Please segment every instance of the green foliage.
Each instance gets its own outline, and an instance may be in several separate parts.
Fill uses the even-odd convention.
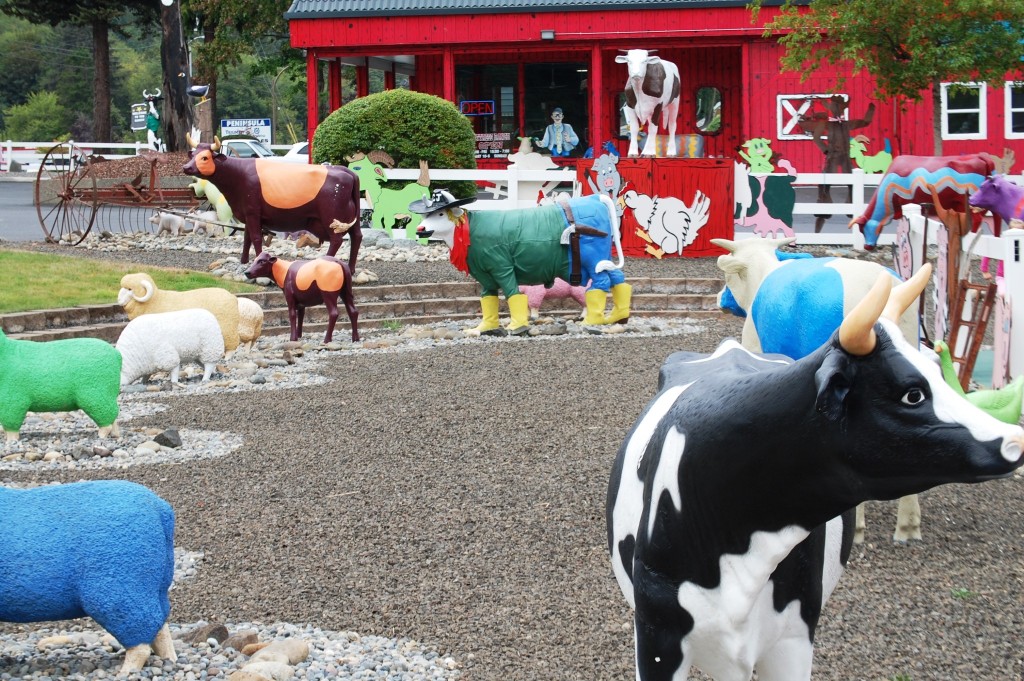
[[[359,152],[368,153],[375,150],[384,150],[392,157],[399,168],[417,168],[421,159],[426,160],[432,169],[475,168],[475,135],[470,123],[451,102],[435,96],[398,89],[369,95],[346,104],[326,118],[318,127],[313,137],[314,163],[345,164],[345,158]],[[473,182],[432,182],[431,186],[447,188],[457,199],[473,196],[477,190]]]
[[[403,326],[402,321],[395,319],[389,319],[381,321],[380,325],[382,329],[389,331],[399,331]]]
[[[969,589],[962,587],[951,589],[951,595],[955,598],[961,600],[967,600],[979,595]]]
[[[1024,35],[1024,2],[999,0],[945,0],[941,2],[879,2],[875,0],[811,0],[807,6],[798,7],[790,0],[786,0],[777,17],[765,24],[765,37],[776,36],[785,49],[781,64],[784,70],[801,72],[803,81],[825,64],[846,64],[854,75],[866,70],[877,82],[877,96],[883,99],[904,98],[917,101],[941,81],[954,82],[984,81],[1001,86],[1007,73],[1020,69]],[[751,5],[755,22],[761,7],[761,0],[754,0]],[[837,89],[842,86],[845,76],[837,79]]]
[[[45,91],[31,94],[25,104],[11,106],[4,110],[5,128],[3,134],[4,138],[25,141],[48,141],[62,137],[67,140],[72,119],[72,113],[59,103],[56,93]]]
[[[899,673],[890,677],[890,681],[912,681],[912,677],[908,674]]]

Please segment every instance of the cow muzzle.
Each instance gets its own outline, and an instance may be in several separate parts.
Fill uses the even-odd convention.
[[[419,227],[416,232],[418,238],[422,238],[426,239],[430,238],[433,234],[435,230],[431,230],[423,228],[424,227]]]

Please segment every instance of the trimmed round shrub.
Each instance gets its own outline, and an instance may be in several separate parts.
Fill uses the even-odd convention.
[[[402,89],[395,89],[359,98],[337,109],[318,125],[313,137],[314,163],[347,164],[346,158],[361,152],[366,154],[381,149],[392,157],[399,168],[418,168],[420,159],[427,161],[430,169],[475,169],[475,135],[469,120],[450,102],[435,96]],[[476,194],[476,187],[474,182],[442,182],[431,179],[431,187],[448,189],[456,198],[467,198]],[[386,186],[398,187],[406,182],[390,183]]]

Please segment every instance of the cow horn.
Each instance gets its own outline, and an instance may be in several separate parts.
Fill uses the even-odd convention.
[[[210,146],[211,150],[215,152],[219,152],[221,148],[221,143],[218,137],[214,135],[214,142]]]
[[[882,314],[889,320],[896,322],[925,289],[931,277],[932,267],[931,263],[925,263],[915,274],[906,281],[899,284],[892,289],[887,303]]]
[[[190,132],[186,132],[185,137],[186,135],[186,140],[188,144],[191,149],[196,149],[197,145],[193,140],[191,136]]]
[[[357,218],[353,218],[353,220],[347,223],[342,222],[337,219],[332,220],[329,226],[332,231],[341,234],[345,234],[355,225]]]
[[[881,273],[873,286],[860,302],[845,317],[839,329],[839,344],[850,355],[865,356],[874,350],[877,338],[873,327],[886,306],[892,286],[892,276],[887,273]]]
[[[147,302],[151,299],[155,292],[155,285],[151,281],[143,279],[139,283],[145,288],[146,292],[141,296],[137,296],[133,294],[133,296],[138,302],[143,303]]]
[[[737,246],[735,241],[727,239],[719,238],[715,238],[710,240],[711,243],[724,249],[730,253],[735,253]]]

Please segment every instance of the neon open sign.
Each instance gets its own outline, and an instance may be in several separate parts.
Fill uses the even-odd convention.
[[[460,109],[461,113],[467,116],[493,116],[495,113],[495,104],[494,100],[483,100],[473,101],[468,100],[460,102]]]

